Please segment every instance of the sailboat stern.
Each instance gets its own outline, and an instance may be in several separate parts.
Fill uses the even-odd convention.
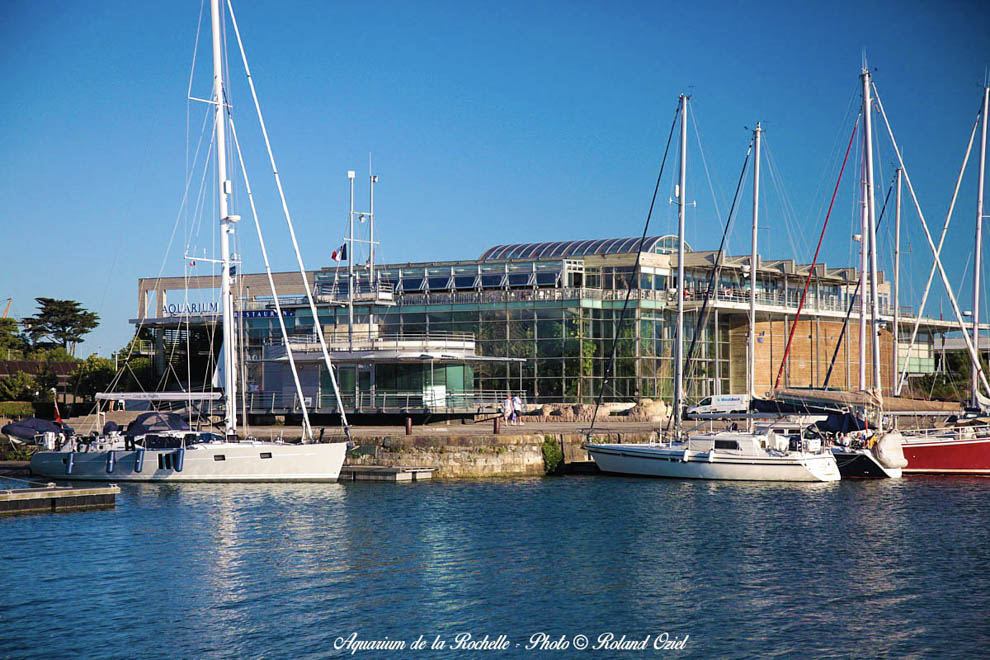
[[[841,479],[841,474],[835,459],[830,452],[807,455],[801,462],[804,467],[813,480],[825,482],[837,481]]]

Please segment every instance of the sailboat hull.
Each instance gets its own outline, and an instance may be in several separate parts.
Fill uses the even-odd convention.
[[[874,455],[867,449],[858,450],[834,448],[833,453],[842,478],[863,478],[867,479],[884,478],[900,478],[902,474],[902,468],[886,468],[880,464]]]
[[[716,452],[692,452],[657,444],[593,444],[586,447],[600,469],[606,473],[667,478],[749,481],[821,482],[837,480],[841,477],[832,454],[807,454],[763,457],[739,456]]]
[[[932,436],[912,438],[906,435],[903,445],[903,453],[909,464],[903,469],[904,473],[937,474],[990,474],[990,437],[980,437],[970,430],[966,432],[949,432],[942,436]]]
[[[311,444],[291,444],[255,442],[231,443],[192,444],[183,450],[171,449],[123,450],[83,452],[38,452],[33,455],[30,464],[31,471],[36,475],[58,480],[126,482],[328,482],[337,481],[345,456],[347,443]]]

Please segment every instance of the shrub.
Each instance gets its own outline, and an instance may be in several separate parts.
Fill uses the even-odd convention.
[[[116,374],[116,370],[112,360],[92,355],[80,364],[70,376],[70,380],[77,395],[88,399],[92,397],[98,392],[106,391]]]
[[[29,401],[34,399],[39,386],[35,379],[29,374],[22,372],[17,372],[12,374],[8,377],[0,380],[0,401]]]
[[[34,410],[32,403],[21,401],[4,401],[0,403],[0,417],[18,419],[29,417],[33,414]]]
[[[37,448],[29,445],[16,445],[4,441],[0,441],[0,460],[11,461],[28,461]]]
[[[563,453],[559,444],[552,436],[546,435],[542,444],[542,452],[544,461],[545,473],[546,475],[558,474],[563,465]]]

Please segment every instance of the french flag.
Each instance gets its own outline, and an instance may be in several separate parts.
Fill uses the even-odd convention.
[[[347,259],[347,247],[345,242],[336,250],[332,252],[331,257],[335,262],[339,262]]]

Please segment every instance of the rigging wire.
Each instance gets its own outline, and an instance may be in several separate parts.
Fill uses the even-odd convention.
[[[978,112],[956,183],[952,198],[940,236],[938,246],[933,242],[902,158],[893,137],[892,130],[884,112],[883,107],[874,85],[874,90],[878,105],[903,173],[903,177],[907,185],[933,255],[933,263],[929,273],[921,303],[912,330],[911,339],[908,345],[909,351],[914,345],[935,271],[939,270],[943,285],[952,302],[953,312],[963,332],[963,336],[972,357],[975,352],[968,336],[940,258],[943,244],[953,212],[958,193],[971,151],[982,111]],[[907,362],[895,381],[895,395],[899,392],[906,378]],[[990,391],[990,386],[981,368],[980,377],[985,387]]]
[[[724,229],[726,224],[722,219],[717,197],[709,167],[702,144],[696,113],[690,105],[688,111],[690,115],[691,122],[695,132],[700,157],[712,197],[716,218],[719,224],[720,228]]]
[[[820,173],[816,180],[816,186],[810,198],[809,207],[803,217],[817,217],[825,213],[824,200],[827,196],[827,182],[833,180],[836,174],[835,167],[839,160],[839,154],[843,153],[842,146],[846,130],[854,115],[858,116],[859,87],[857,85],[850,94],[846,109],[835,130],[831,148],[827,157],[823,162]]]
[[[183,192],[173,225],[159,269],[153,290],[158,291],[169,256],[177,231],[188,201],[189,190],[192,179],[190,174],[186,179]],[[136,329],[134,337],[129,344],[127,353],[124,357],[124,365],[132,375],[139,386],[144,391],[143,386],[128,364],[128,362],[132,356],[140,333],[146,323],[148,310],[145,310],[145,317],[140,320]],[[118,371],[108,387],[108,391],[114,391],[124,372],[124,368],[118,368]],[[161,302],[156,299],[156,306]]]
[[[691,344],[687,354],[685,380],[690,380],[692,373],[692,367],[697,361],[692,362],[692,357],[702,330],[707,327],[709,306],[709,302],[715,289],[719,283],[726,241],[735,215],[736,206],[745,176],[754,141],[751,140],[746,153],[728,215],[723,231],[721,241],[715,259],[714,266],[710,274],[702,307],[696,318],[696,322]],[[665,430],[668,430],[674,415],[669,415]],[[714,330],[714,342],[718,342],[718,329],[717,326]]]
[[[777,165],[772,147],[771,141],[764,136],[763,142],[766,155],[766,163],[771,183],[777,193],[778,200],[780,204],[780,210],[793,255],[806,254],[809,250],[809,246],[805,239],[803,228],[799,227],[796,218],[797,217],[792,204],[786,192],[780,170]],[[796,235],[799,240],[795,240],[795,227],[797,227]],[[797,248],[800,242],[800,250]]]
[[[779,370],[776,377],[774,387],[775,391],[779,386],[787,360],[796,328],[798,324],[810,282],[814,271],[833,207],[851,147],[853,143],[858,125],[858,120],[853,129],[843,162],[826,216],[814,255],[802,293],[795,317],[791,327]]]
[[[304,397],[288,333],[285,324],[280,301],[277,295],[271,267],[253,195],[251,190],[246,168],[232,116],[228,111],[228,120],[230,125],[232,138],[236,151],[244,182],[246,194],[252,214],[261,252],[265,266],[269,287],[273,294],[273,300],[281,334],[286,348],[286,354],[299,400],[303,401]],[[304,403],[302,407],[303,426],[306,437],[312,439],[312,428],[307,408]]]
[[[336,377],[331,362],[322,327],[314,300],[312,288],[307,278],[284,192],[266,127],[261,110],[260,105],[231,3],[227,0],[227,5],[239,50],[256,112],[280,199],[284,216],[296,257],[303,286],[313,319],[313,324],[318,336],[324,359],[334,392],[342,426],[349,442],[350,440],[350,430],[343,404],[341,399]]]
[[[827,388],[830,380],[835,363],[847,329],[850,318],[858,297],[864,280],[863,274],[861,271],[856,287],[853,292],[842,327],[840,331],[827,373],[823,383],[822,388]],[[876,227],[878,231],[882,223],[889,199],[895,184],[896,176],[887,191],[884,202],[877,220]]]
[[[633,288],[632,282],[627,289],[626,296],[612,343],[609,360],[606,367],[588,431],[585,436],[590,438],[594,428],[607,384],[611,376],[615,361],[618,343],[621,333],[622,325],[625,319]],[[632,277],[637,277],[644,242],[645,242],[668,155],[672,139],[681,110],[681,103],[679,102],[675,111],[663,156],[661,162],[655,187],[644,226],[643,232],[638,245],[636,259]],[[683,282],[677,284],[683,287]]]

